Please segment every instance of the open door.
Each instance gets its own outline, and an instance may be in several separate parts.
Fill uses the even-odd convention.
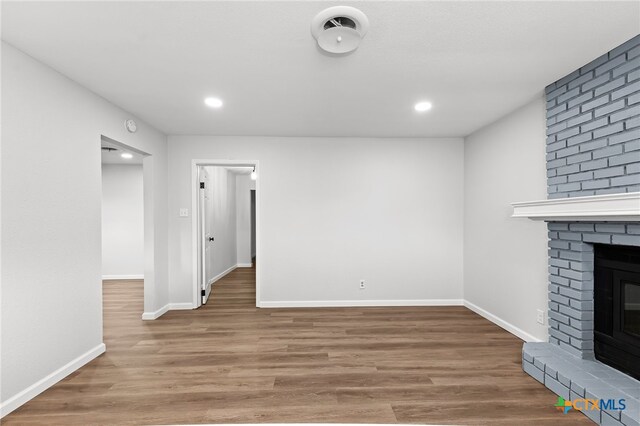
[[[199,167],[198,173],[199,189],[198,211],[199,221],[199,234],[200,238],[199,249],[200,258],[198,275],[200,280],[201,288],[201,304],[206,304],[211,292],[211,283],[208,277],[208,272],[211,268],[213,250],[212,245],[215,239],[212,235],[211,224],[212,221],[210,215],[212,214],[211,201],[209,193],[210,177],[208,172],[205,167]]]

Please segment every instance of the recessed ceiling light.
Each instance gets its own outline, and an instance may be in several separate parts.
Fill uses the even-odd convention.
[[[208,97],[210,98],[206,98],[204,102],[205,102],[206,105],[212,108],[220,108],[223,104],[222,100],[218,98],[212,97]]]
[[[127,159],[132,159],[133,157],[134,156],[130,153],[122,153],[121,156],[122,158]]]
[[[426,101],[422,101],[415,104],[414,109],[419,112],[424,112],[429,110],[432,108],[432,104],[431,103]]]

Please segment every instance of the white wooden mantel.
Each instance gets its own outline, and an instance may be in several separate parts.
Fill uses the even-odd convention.
[[[613,194],[566,198],[512,203],[513,211],[512,217],[543,221],[640,221],[640,191],[631,193]]]

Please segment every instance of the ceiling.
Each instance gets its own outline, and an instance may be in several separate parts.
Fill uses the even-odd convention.
[[[110,148],[114,150],[108,150],[102,149],[101,154],[101,160],[102,164],[110,164],[133,165],[142,165],[144,156],[138,152],[134,150],[127,149],[116,143],[112,143],[102,139],[101,148]],[[124,153],[128,153],[132,155],[132,158],[128,159],[120,157]]]
[[[253,167],[235,166],[231,166],[229,167],[223,167],[227,170],[232,173],[239,175],[250,175],[253,170]]]
[[[2,39],[168,134],[258,135],[275,136],[353,136],[408,137],[465,136],[531,100],[542,88],[640,32],[640,2],[589,1],[585,2],[385,1],[342,2],[318,1],[291,1],[77,2],[6,2],[2,3]],[[336,58],[320,52],[310,32],[310,20],[324,8],[338,4],[356,6],[369,17],[370,28],[357,51],[350,55]],[[415,113],[412,106],[419,100],[431,100],[434,109],[424,114]],[[202,101],[208,96],[222,97],[225,106],[210,110]]]

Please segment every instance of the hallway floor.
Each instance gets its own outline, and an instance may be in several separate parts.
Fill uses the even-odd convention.
[[[565,416],[554,409],[555,395],[521,370],[521,340],[463,307],[436,307],[255,309],[255,268],[240,268],[216,283],[208,305],[193,311],[171,311],[155,321],[141,322],[143,281],[104,281],[105,340],[107,352],[2,420],[2,424],[120,424],[304,422],[543,425],[592,424],[584,415],[573,411]]]

